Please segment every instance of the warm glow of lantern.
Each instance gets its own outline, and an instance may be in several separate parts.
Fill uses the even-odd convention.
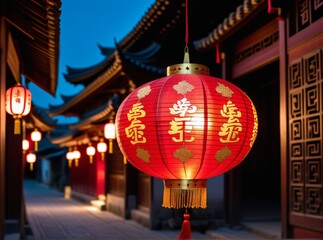
[[[23,139],[22,142],[22,147],[24,154],[29,148],[29,141],[27,139]]]
[[[72,162],[74,158],[73,152],[71,151],[71,147],[68,152],[66,154],[66,159],[68,160],[68,164],[70,168],[72,166]]]
[[[113,140],[116,138],[115,125],[113,122],[108,122],[110,123],[105,124],[104,130],[104,134],[105,138],[109,140],[109,153],[112,154],[113,152]]]
[[[73,153],[72,151],[73,158],[75,161],[75,166],[78,167],[78,162],[81,156],[80,150],[79,152],[75,146]]]
[[[94,147],[91,145],[89,145],[86,150],[87,155],[88,155],[90,160],[90,164],[94,163],[93,162],[93,156],[94,156],[96,151]]]
[[[99,143],[97,145],[97,151],[101,153],[101,159],[104,160],[104,156],[107,151],[107,145],[104,141],[103,138],[101,138]]]
[[[20,119],[21,117],[26,115],[30,113],[31,107],[31,92],[26,88],[19,84],[17,84],[17,85],[13,87],[8,89],[6,92],[6,109],[7,113],[12,115],[15,120],[14,130],[14,134],[20,134]]]
[[[42,137],[41,132],[36,129],[31,133],[31,140],[33,141],[35,145],[34,150],[37,151],[38,149],[38,143],[41,139]]]
[[[33,164],[35,163],[36,159],[36,154],[32,153],[28,153],[26,157],[27,162],[30,164],[30,170],[33,171]]]
[[[206,208],[206,179],[225,173],[239,164],[248,154],[256,138],[258,126],[258,122],[256,110],[252,102],[244,92],[230,82],[221,79],[208,76],[209,71],[207,67],[197,64],[184,63],[168,67],[168,76],[145,84],[133,91],[121,104],[116,115],[116,128],[117,138],[120,148],[126,159],[138,169],[147,174],[164,180],[164,193],[163,206],[174,208]]]

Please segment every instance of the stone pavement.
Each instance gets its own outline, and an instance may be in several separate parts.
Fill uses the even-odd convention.
[[[154,231],[146,228],[134,221],[130,220],[124,219],[108,211],[101,211],[97,208],[73,199],[65,199],[63,193],[58,191],[38,182],[30,180],[24,180],[24,194],[26,206],[27,221],[31,229],[32,235],[26,235],[26,240],[111,240],[137,240],[177,239],[180,230],[164,230]],[[224,227],[219,227],[216,229],[208,229],[205,234],[193,231],[192,234],[192,240],[207,239],[279,239],[280,229],[280,222],[275,221],[273,222],[257,222],[245,223],[244,230],[236,230]],[[19,234],[6,235],[4,240],[16,240],[21,239]]]
[[[109,239],[118,240],[124,239],[129,240],[141,239],[139,240],[152,239],[175,239],[180,230],[173,231],[169,230],[152,231],[144,227],[133,221],[124,219],[107,211],[100,211],[96,208],[72,199],[65,199],[63,193],[52,189],[38,182],[30,180],[24,180],[24,188],[26,207],[27,220],[32,230],[33,236],[26,239],[41,240],[103,240]],[[192,239],[209,239],[212,237],[196,232],[192,232]]]

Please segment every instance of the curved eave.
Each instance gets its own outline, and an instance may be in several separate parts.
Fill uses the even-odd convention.
[[[151,36],[151,34],[164,34],[175,25],[178,23],[185,10],[185,4],[181,1],[157,0],[153,5],[152,5],[141,19],[129,34],[121,40],[119,44],[124,48],[128,49],[137,44],[143,41],[144,36]],[[169,24],[165,24],[166,21]]]
[[[113,51],[112,54],[100,62],[92,66],[84,68],[73,68],[69,66],[67,66],[67,73],[63,74],[67,82],[68,82],[75,85],[76,84],[80,84],[87,85],[86,81],[87,82],[89,82],[89,79],[94,78],[99,74],[106,68],[113,63],[114,58]]]
[[[114,113],[114,109],[111,103],[109,103],[105,108],[98,112],[99,111],[95,111],[97,112],[79,121],[78,123],[70,125],[70,129],[85,129],[92,124],[94,124],[97,122],[101,122],[107,120],[109,116]]]
[[[237,7],[235,12],[230,13],[229,16],[224,19],[222,23],[218,24],[218,26],[204,38],[194,41],[193,43],[196,50],[205,50],[214,49],[217,42],[221,42],[231,32],[235,29],[239,28],[240,24],[265,2],[265,0],[245,0],[243,4]]]
[[[121,72],[122,68],[121,62],[117,55],[115,55],[115,59],[113,65],[106,70],[100,75],[90,84],[77,95],[68,102],[59,108],[50,110],[50,116],[63,115],[63,113],[67,111],[81,101],[88,98],[88,97],[100,88],[119,73]]]
[[[6,8],[5,15],[5,19],[14,27],[11,32],[15,42],[19,47],[19,56],[21,57],[20,64],[21,73],[29,81],[31,81],[44,90],[54,96],[55,96],[57,85],[59,53],[60,29],[60,13],[61,1],[59,0],[39,1],[41,0],[29,1],[12,0],[3,2]]]
[[[32,103],[32,106],[31,111],[27,118],[31,119],[29,120],[31,121],[27,121],[27,126],[25,126],[29,129],[38,128],[40,131],[45,132],[51,131],[56,125],[57,124],[57,120],[55,120],[49,117],[47,113],[47,110],[43,108],[37,106]]]

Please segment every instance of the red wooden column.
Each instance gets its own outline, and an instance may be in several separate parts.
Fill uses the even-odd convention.
[[[287,60],[287,39],[286,22],[284,18],[279,18],[278,22],[279,32],[279,50],[280,72],[280,87],[279,85],[280,91],[280,140],[281,152],[280,150],[281,166],[281,210],[282,238],[287,238],[289,234],[287,229],[288,223],[287,224],[288,216],[288,178],[287,149],[287,118],[288,120],[287,111],[287,69],[288,65]]]
[[[4,235],[4,229],[5,207],[5,151],[6,129],[6,119],[5,102],[6,80],[6,62],[7,56],[6,52],[7,46],[7,31],[5,19],[3,18],[3,14],[2,10],[4,9],[4,3],[5,2],[1,1],[0,12],[0,19],[1,23],[0,28],[0,48],[1,58],[0,62],[1,66],[0,77],[0,239],[3,239]]]

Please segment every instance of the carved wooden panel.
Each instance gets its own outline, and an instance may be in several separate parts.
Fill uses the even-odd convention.
[[[323,183],[322,166],[322,146],[323,104],[323,70],[322,66],[323,60],[323,52],[322,49],[316,52],[311,53],[303,57],[292,62],[289,66],[289,77],[288,81],[289,99],[289,168],[290,177],[289,180],[290,210],[292,214],[302,215],[308,217],[323,218],[323,205],[322,201],[323,195],[322,187]]]
[[[309,26],[313,23],[315,22],[323,16],[323,1],[321,0],[297,0],[294,8],[291,12],[291,27],[290,31],[292,35],[301,31]]]

